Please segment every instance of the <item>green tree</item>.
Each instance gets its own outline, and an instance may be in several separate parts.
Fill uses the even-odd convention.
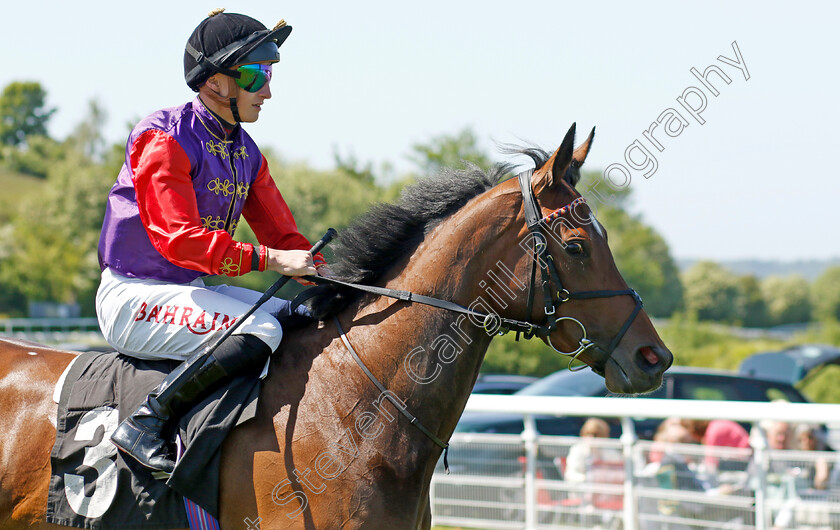
[[[701,320],[709,320],[731,322],[738,320],[737,303],[739,296],[739,286],[737,276],[715,262],[705,261],[694,265],[682,275],[686,309],[697,316]]]
[[[73,148],[92,160],[101,160],[106,153],[106,143],[103,135],[102,130],[107,120],[107,112],[94,100],[90,100],[87,106],[87,114],[84,120],[78,124],[72,134],[67,138],[66,142]],[[124,151],[120,145],[120,152]]]
[[[604,207],[611,207],[627,211],[632,204],[632,188],[628,186],[620,189],[616,189],[604,178],[602,173],[598,171],[582,171],[580,180],[576,188],[587,200],[590,206],[596,213]],[[602,201],[606,201],[605,205]]]
[[[411,154],[407,157],[416,164],[422,175],[428,175],[435,174],[445,167],[455,168],[462,167],[464,161],[470,162],[485,170],[492,166],[492,162],[485,152],[479,147],[477,137],[471,128],[467,127],[455,135],[444,134],[434,137],[426,143],[416,143],[411,148]]]
[[[98,277],[96,249],[107,192],[115,175],[92,163],[80,154],[74,152],[67,159],[53,166],[48,177],[49,185],[42,196],[25,200],[15,221],[11,247],[12,255],[3,265],[3,278],[18,286],[31,302],[48,300],[64,302],[78,302],[82,293],[92,291]]]
[[[787,277],[775,276],[769,276],[761,281],[761,287],[762,295],[766,303],[769,319],[772,325],[807,322],[811,320],[812,309],[809,294],[809,284],[804,277],[797,275],[792,275]]]
[[[738,294],[736,301],[735,312],[737,316],[737,320],[743,325],[749,327],[764,327],[772,324],[768,315],[767,305],[765,301],[759,280],[753,275],[745,275],[737,278]]]
[[[644,302],[645,309],[650,315],[658,317],[668,317],[683,306],[683,289],[678,270],[665,240],[651,227],[645,224],[640,216],[634,216],[627,212],[632,200],[632,194],[630,188],[615,191],[610,189],[614,199],[608,204],[603,204],[591,190],[596,189],[603,196],[606,185],[601,180],[601,172],[585,171],[576,187],[587,200],[589,205],[603,226],[607,229],[609,237],[609,245],[618,268],[628,285],[637,290]]]
[[[352,219],[368,210],[373,203],[393,198],[394,187],[383,188],[377,185],[374,178],[367,178],[344,167],[333,170],[317,170],[303,163],[287,163],[269,150],[264,150],[273,177],[293,214],[299,231],[311,241],[317,241],[331,226],[339,231],[348,225]],[[273,273],[260,273],[234,278],[214,278],[207,283],[229,283],[257,290],[263,291],[276,280],[277,275]],[[237,240],[256,242],[256,237],[243,217],[235,235]],[[279,293],[285,297],[291,296],[299,290],[296,282],[291,282]],[[331,253],[328,246],[324,253],[329,262]],[[357,162],[353,161],[352,166],[357,167]]]
[[[646,225],[637,217],[632,216],[623,210],[611,206],[601,205],[598,210],[598,219],[609,232],[609,245],[618,268],[628,285],[637,290],[644,302],[646,311],[651,315],[661,317],[669,316],[682,305],[683,295],[683,288],[679,278],[679,272],[670,253],[666,242],[654,229]]]
[[[25,295],[20,290],[17,285],[4,278],[2,273],[3,269],[3,264],[12,257],[12,247],[14,228],[11,223],[0,223],[0,315],[16,317],[22,317],[26,316],[27,308]]]
[[[341,170],[318,171],[304,164],[285,164],[271,163],[272,173],[277,184],[295,217],[299,230],[311,240],[318,240],[329,227],[339,229],[345,227],[355,217],[368,210],[370,206],[381,198],[382,192],[372,179],[359,179],[351,173]]]
[[[811,299],[814,310],[814,316],[819,319],[824,320],[828,319],[835,320],[840,320],[840,267],[837,266],[826,269],[814,282],[811,288]]]
[[[12,171],[45,179],[51,166],[64,159],[67,151],[65,146],[49,137],[40,135],[29,135],[25,148],[8,146],[3,148],[5,167]]]
[[[509,333],[501,337],[494,338],[489,347],[481,367],[481,373],[504,373],[526,375],[541,377],[568,367],[570,359],[555,352],[537,338],[526,340],[515,341],[515,333]]]
[[[0,283],[15,286],[31,301],[81,302],[86,309],[90,309],[98,280],[97,245],[108,191],[113,183],[122,160],[110,151],[104,163],[93,160],[86,151],[83,135],[101,126],[104,116],[89,116],[61,146],[60,153],[47,168],[47,181],[42,193],[23,199],[6,238],[7,250],[4,258],[0,260]]]
[[[743,360],[753,354],[763,351],[779,350],[786,346],[783,342],[767,338],[749,339],[732,334],[720,325],[698,321],[695,314],[676,313],[664,326],[656,326],[662,339],[675,356],[674,365],[690,366],[736,370]]]
[[[26,143],[28,137],[35,135],[47,136],[47,124],[55,109],[46,108],[46,92],[38,82],[13,82],[5,87],[0,97],[0,143],[13,146],[18,146]]]
[[[372,184],[375,180],[371,161],[362,165],[353,152],[343,157],[339,152],[338,148],[334,146],[333,153],[334,162],[337,170],[344,173],[354,179],[365,183]]]
[[[11,247],[12,255],[3,265],[3,278],[19,287],[30,301],[77,302],[86,293],[92,293],[98,280],[99,271],[96,249],[107,193],[116,175],[101,165],[94,164],[81,153],[71,152],[65,160],[57,163],[50,169],[47,187],[43,195],[25,200],[15,221]]]

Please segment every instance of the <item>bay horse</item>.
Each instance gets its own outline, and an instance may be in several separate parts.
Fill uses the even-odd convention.
[[[503,164],[486,173],[475,167],[445,171],[407,190],[398,204],[376,206],[340,236],[336,251],[335,276],[345,280],[432,296],[472,309],[471,315],[336,286],[319,286],[320,294],[308,302],[321,322],[286,334],[280,354],[273,357],[268,378],[264,381],[256,417],[233,430],[223,445],[220,499],[221,528],[343,528],[430,528],[430,478],[443,449],[436,441],[449,439],[465,406],[490,341],[499,330],[473,317],[481,312],[520,322],[536,323],[544,333],[534,333],[555,350],[569,352],[604,375],[607,387],[615,393],[639,393],[656,389],[673,358],[618,271],[608,247],[606,233],[575,188],[595,131],[575,150],[573,125],[553,155],[532,147],[519,151],[535,160],[535,168],[521,190],[516,178],[505,178],[511,168]],[[44,522],[50,468],[49,457],[54,438],[55,408],[51,400],[53,386],[73,354],[13,341],[1,341],[0,354],[0,525],[4,528],[54,528]],[[528,250],[523,243],[533,235],[527,225],[551,232]],[[348,345],[383,387],[378,388],[355,360]],[[426,433],[399,414],[411,410]],[[535,204],[540,220],[529,219],[529,204]],[[535,289],[536,275],[553,289]]]

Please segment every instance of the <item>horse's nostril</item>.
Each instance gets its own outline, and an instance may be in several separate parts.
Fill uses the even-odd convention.
[[[640,350],[643,357],[649,364],[654,365],[658,363],[659,359],[653,349],[653,348],[646,346]]]

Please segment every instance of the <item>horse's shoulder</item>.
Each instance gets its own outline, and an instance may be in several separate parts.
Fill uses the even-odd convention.
[[[0,341],[0,374],[9,372],[17,367],[36,364],[42,369],[38,372],[44,372],[43,376],[57,378],[66,367],[78,354],[73,352],[53,348],[26,340],[3,337]]]

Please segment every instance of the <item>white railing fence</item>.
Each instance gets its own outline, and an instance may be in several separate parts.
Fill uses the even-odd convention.
[[[450,443],[450,475],[444,474],[441,462],[432,480],[433,524],[478,528],[532,529],[543,528],[703,529],[708,528],[746,529],[797,528],[813,530],[840,529],[840,452],[769,450],[759,422],[766,420],[820,424],[840,421],[840,405],[644,399],[473,395],[465,410],[522,414],[525,428],[521,435],[455,433]],[[754,424],[757,435],[751,437],[752,449],[715,448],[691,444],[664,444],[637,439],[633,419],[670,417],[693,419],[726,419]],[[598,439],[539,435],[535,430],[535,415],[621,418],[621,439]],[[586,443],[585,473],[572,473],[570,453],[580,443]],[[827,484],[814,485],[816,469],[828,469],[831,477]]]
[[[0,336],[28,340],[49,345],[61,344],[70,342],[89,343],[104,343],[97,319],[88,317],[79,318],[18,318],[0,319]]]

